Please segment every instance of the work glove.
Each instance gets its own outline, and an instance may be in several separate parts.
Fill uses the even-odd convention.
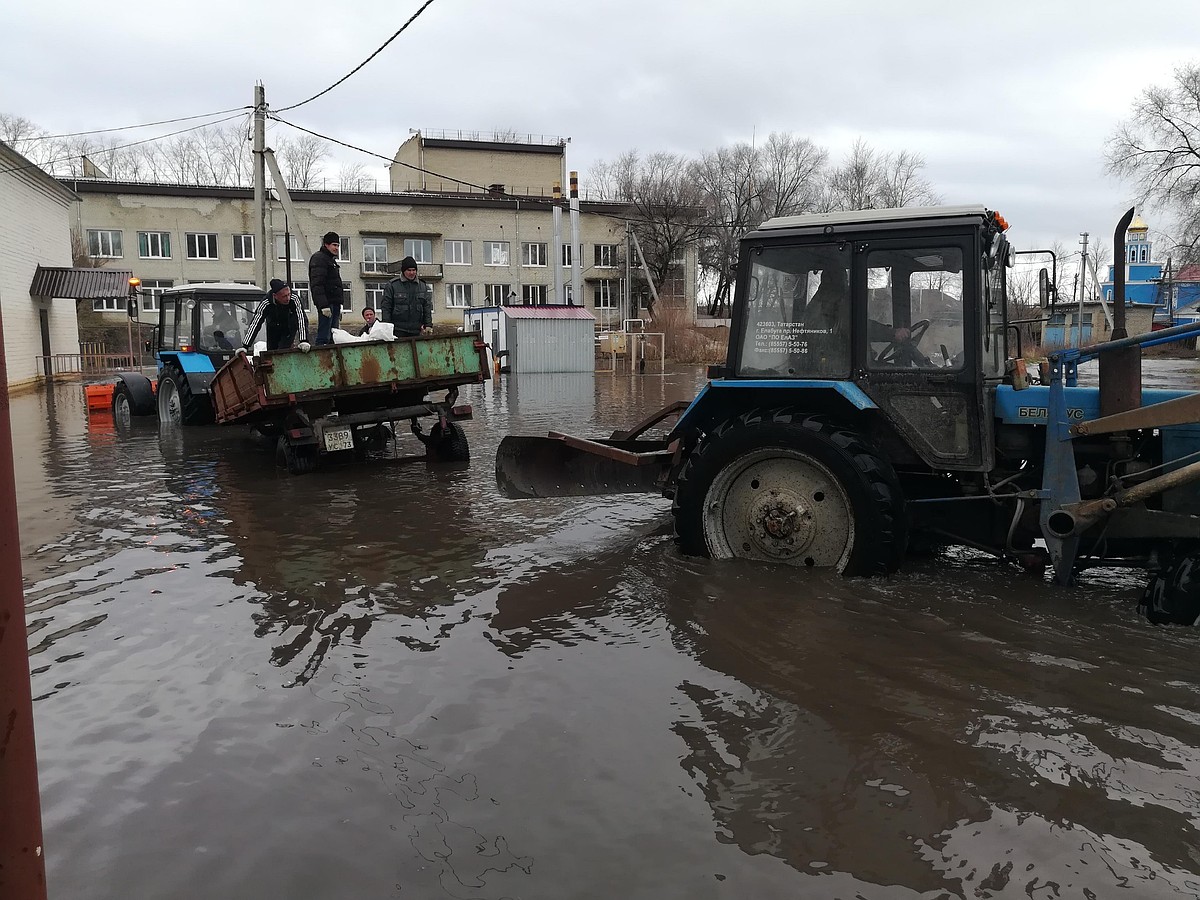
[[[331,314],[331,309],[327,307],[319,309],[319,314],[324,317],[329,318]]]
[[[303,341],[299,343],[298,347],[301,351],[306,353],[310,351],[311,345],[307,341]]]

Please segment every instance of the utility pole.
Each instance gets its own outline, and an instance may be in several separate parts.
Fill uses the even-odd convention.
[[[17,900],[43,900],[47,897],[39,788],[35,746],[32,695],[15,484],[10,412],[2,325],[0,321],[0,896]]]
[[[625,331],[624,320],[636,318],[632,295],[631,266],[631,259],[633,250],[631,238],[631,229],[630,222],[626,218],[625,225],[625,265],[624,294],[621,311],[622,321],[621,331]]]
[[[1081,238],[1082,251],[1079,284],[1079,302],[1077,326],[1077,336],[1076,347],[1082,347],[1084,301],[1087,289],[1087,266],[1089,233],[1083,232]]]
[[[265,132],[266,114],[265,87],[260,83],[256,83],[254,90],[253,162],[254,182],[254,201],[256,228],[256,265],[258,286],[265,290],[268,284],[267,207],[265,149]]]

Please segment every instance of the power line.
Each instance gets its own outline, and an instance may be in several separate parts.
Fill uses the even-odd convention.
[[[278,112],[285,112],[307,104],[329,92],[347,80],[365,66],[411,25],[435,0],[427,0],[424,4],[385,42],[361,63],[340,79],[318,93],[307,99],[295,104],[281,108]]]
[[[101,148],[101,152],[112,152],[143,144],[155,142],[239,118],[241,114],[239,109],[239,114],[230,116],[216,121],[190,127],[169,133],[124,144],[106,148]],[[84,156],[84,154],[74,153],[39,163],[31,162],[25,165],[16,166],[5,169],[0,169],[0,175],[35,168],[44,169],[57,163]]]
[[[81,132],[34,136],[22,139],[26,141],[41,141],[116,132],[176,123],[226,114],[252,108],[248,106],[242,106],[208,113],[134,125],[122,126]]]

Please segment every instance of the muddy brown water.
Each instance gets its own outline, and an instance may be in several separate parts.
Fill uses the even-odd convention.
[[[1196,633],[1146,626],[1134,613],[1142,579],[1124,572],[1092,571],[1077,590],[1060,589],[971,554],[918,563],[890,581],[853,580],[680,556],[672,543],[667,502],[657,498],[502,500],[491,466],[500,436],[559,428],[599,434],[694,392],[702,374],[690,368],[660,377],[527,377],[473,391],[472,464],[346,467],[290,479],[236,430],[89,429],[78,385],[15,398],[13,406],[48,875],[53,898],[1170,898],[1200,895],[1200,681]],[[1175,363],[1157,369],[1159,381],[1180,376]]]

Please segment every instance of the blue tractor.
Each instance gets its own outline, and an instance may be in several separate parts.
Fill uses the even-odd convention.
[[[691,403],[668,407],[635,426],[598,440],[556,433],[543,437],[506,436],[497,454],[497,478],[512,497],[659,491],[671,500],[677,542],[689,554],[831,569],[847,575],[885,575],[901,567],[908,555],[951,545],[970,546],[1031,567],[1048,566],[1062,584],[1088,566],[1128,566],[1154,573],[1142,607],[1153,621],[1195,623],[1200,608],[1200,393],[1141,389],[1140,347],[1194,335],[1200,328],[1188,326],[1132,337],[1125,336],[1123,284],[1117,283],[1111,341],[1056,351],[1038,384],[1027,376],[1018,329],[1007,320],[1006,278],[1012,259],[1004,217],[980,205],[848,212],[773,218],[741,240],[727,359]],[[1100,359],[1099,386],[1078,384],[1079,363]]]
[[[214,422],[214,409],[210,394],[210,384],[217,370],[232,358],[245,339],[257,304],[266,295],[260,288],[244,284],[191,284],[165,289],[158,298],[159,318],[146,347],[153,352],[158,371],[156,383],[138,373],[120,373],[113,392],[112,405],[115,422],[127,426],[132,416],[157,414],[161,422],[173,425],[205,425]],[[130,315],[136,317],[137,307],[131,300]]]

